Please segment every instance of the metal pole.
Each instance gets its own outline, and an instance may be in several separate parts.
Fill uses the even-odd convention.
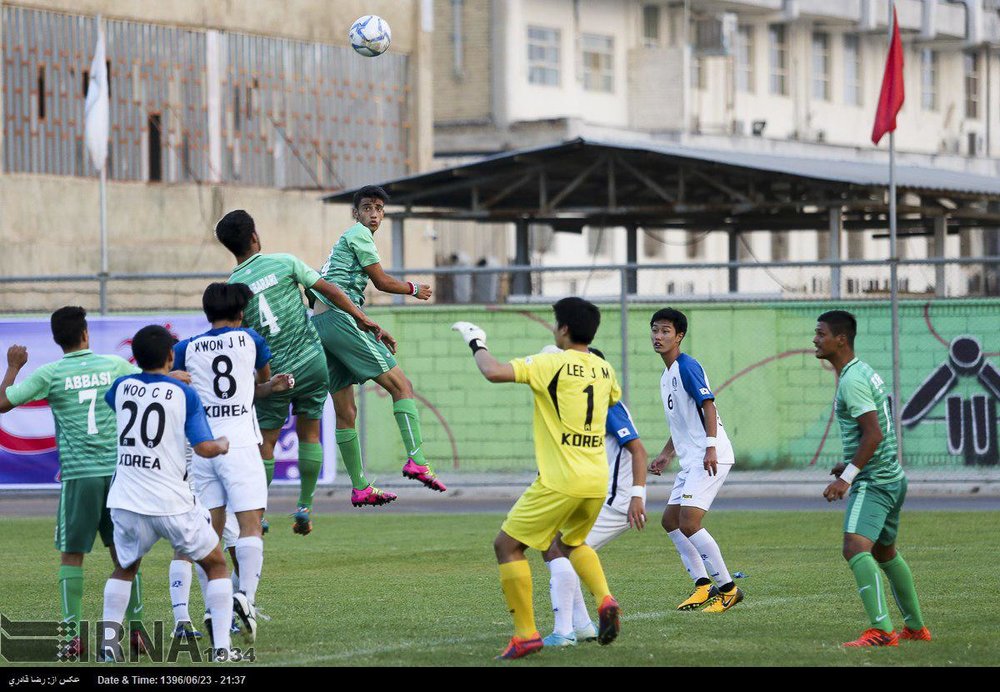
[[[522,218],[515,221],[515,265],[526,266],[530,264],[529,235],[528,219]],[[531,295],[531,276],[529,272],[516,271],[513,276],[511,291],[512,295]]]
[[[841,234],[843,227],[843,212],[841,207],[829,207],[829,244],[828,253],[831,260],[838,261],[842,260],[841,251]],[[830,265],[830,294],[832,299],[841,299],[841,265]]]
[[[739,260],[738,251],[738,246],[739,238],[738,231],[734,228],[730,228],[728,232],[728,257],[730,262],[735,262]],[[739,292],[739,269],[736,267],[730,267],[728,273],[728,287],[729,293],[734,294]]]
[[[946,242],[948,217],[945,215],[934,218],[933,255],[937,258],[944,258]],[[946,297],[946,266],[942,264],[935,267],[935,297],[941,298]]]
[[[405,250],[404,229],[405,218],[401,217],[393,220],[392,229],[392,255],[393,269],[397,271],[401,270],[405,268]],[[396,294],[393,298],[393,303],[399,305],[405,302],[404,296]]]
[[[626,227],[626,232],[627,242],[626,246],[627,254],[626,260],[628,264],[633,265],[638,264],[638,254],[637,247],[638,243],[637,228],[637,224],[631,224]],[[632,294],[637,294],[637,274],[635,270],[629,270],[627,274],[627,291]]]
[[[99,185],[100,193],[100,239],[101,259],[99,280],[100,310],[100,315],[106,315],[108,311],[107,298],[107,279],[109,270],[107,233],[106,184],[106,166],[101,168]]]
[[[620,384],[622,391],[622,400],[629,404],[628,346],[628,278],[629,274],[627,269],[620,269],[620,304],[621,357]]]
[[[894,131],[889,133],[890,141],[889,145],[890,159],[889,185],[890,265],[891,313],[893,383],[892,389],[893,397],[893,425],[897,438],[897,460],[901,465],[903,457],[903,444],[900,413],[902,408],[901,400],[900,351],[899,337],[900,333],[898,283],[898,263],[896,203],[895,137]],[[891,47],[894,27],[894,3],[890,2],[888,6],[889,16],[889,39]]]

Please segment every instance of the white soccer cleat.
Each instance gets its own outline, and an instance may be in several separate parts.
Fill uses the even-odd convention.
[[[598,632],[597,628],[591,620],[587,625],[575,631],[575,637],[578,642],[582,642],[595,641],[598,636]]]
[[[241,624],[241,633],[246,644],[253,644],[255,640],[257,627],[255,610],[253,604],[249,600],[244,592],[238,591],[233,594],[233,610],[234,614],[239,620]]]

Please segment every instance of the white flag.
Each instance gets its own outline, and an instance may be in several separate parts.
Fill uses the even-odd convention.
[[[91,64],[85,106],[85,141],[93,163],[98,171],[102,171],[107,160],[109,132],[109,98],[105,50],[105,39],[99,16],[98,19],[98,38],[93,60]]]

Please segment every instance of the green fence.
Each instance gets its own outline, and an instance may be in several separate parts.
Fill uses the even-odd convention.
[[[836,379],[828,364],[814,357],[811,341],[817,314],[834,306],[829,302],[679,305],[689,318],[689,331],[682,348],[705,366],[742,469],[780,469],[830,465],[841,453],[838,429],[830,414]],[[456,320],[474,321],[487,331],[491,351],[501,360],[535,353],[552,342],[550,307],[425,307],[374,308],[371,313],[400,340],[399,363],[412,382],[420,402],[426,454],[442,470],[481,472],[522,471],[534,469],[531,432],[532,396],[524,385],[488,383],[480,376],[467,347],[449,327]],[[904,461],[909,467],[946,468],[997,464],[997,396],[973,373],[963,374],[920,421],[904,429]],[[901,388],[904,405],[940,366],[949,361],[949,343],[961,336],[975,337],[985,353],[984,363],[1000,363],[1000,300],[905,301],[901,307]],[[663,363],[651,349],[648,334],[649,316],[662,305],[638,305],[628,309],[628,403],[648,449],[657,452],[669,435],[658,392]],[[396,474],[404,452],[392,417],[391,402],[381,389],[369,383],[365,390],[363,437],[370,471]],[[890,308],[887,301],[836,304],[856,314],[859,324],[856,352],[890,383],[892,378]],[[602,349],[615,367],[620,368],[622,324],[618,305],[602,306],[603,322],[594,345]],[[949,448],[949,424],[958,436]]]

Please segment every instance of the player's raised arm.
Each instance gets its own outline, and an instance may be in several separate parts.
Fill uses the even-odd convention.
[[[323,279],[319,279],[310,288],[328,299],[331,303],[351,316],[362,330],[373,333],[377,339],[383,343],[394,353],[396,352],[397,342],[391,335],[380,327],[376,322],[372,320],[356,305],[350,299],[338,286]]]
[[[401,295],[410,295],[422,300],[428,300],[432,294],[431,286],[424,284],[415,284],[411,282],[394,279],[385,273],[380,263],[376,263],[362,268],[368,276],[377,290],[387,293]]]
[[[509,363],[501,363],[487,350],[485,332],[477,326],[468,322],[455,322],[451,328],[459,333],[472,350],[476,363],[484,377],[492,383],[515,382],[515,374],[513,366]]]
[[[13,345],[8,349],[7,356],[8,366],[1,384],[0,385],[0,413],[5,413],[15,408],[14,404],[10,402],[7,396],[7,389],[12,386],[18,374],[28,360],[28,355],[26,347],[19,345]]]

